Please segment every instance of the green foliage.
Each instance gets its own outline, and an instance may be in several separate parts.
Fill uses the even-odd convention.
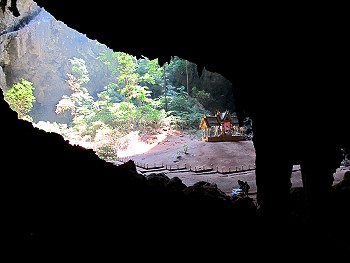
[[[188,154],[188,145],[186,144],[184,144],[183,147],[184,150],[183,150],[185,154]]]
[[[78,81],[80,85],[86,83],[90,81],[90,80],[87,68],[86,67],[85,61],[82,59],[78,59],[80,58],[73,57],[73,59],[69,59],[70,64],[71,62],[72,68],[72,74]]]
[[[135,106],[132,104],[128,102],[123,102],[118,104],[118,107],[117,107],[115,112],[113,112],[115,126],[112,126],[119,130],[121,134],[125,135],[130,132],[130,131],[133,127],[132,122],[133,124],[133,116],[135,116],[134,112]]]
[[[161,82],[163,77],[163,68],[159,66],[158,61],[158,59],[150,60],[148,58],[144,57],[142,59],[138,60],[138,67],[137,71],[140,76],[140,81],[143,82],[151,84],[155,84]]]
[[[89,94],[88,90],[81,85],[89,81],[88,71],[87,71],[84,60],[75,58],[69,60],[72,65],[72,74],[67,73],[67,83],[69,87],[72,92],[70,96],[64,94],[61,99],[56,106],[56,113],[59,114],[69,110],[74,117],[73,122],[77,125],[89,118],[89,116],[94,115],[94,111],[97,110],[93,97]]]
[[[116,159],[117,158],[117,154],[114,146],[113,145],[105,144],[100,147],[95,151],[99,158],[100,158],[107,161],[111,161]]]
[[[116,103],[116,102],[120,102],[124,100],[124,97],[117,91],[117,87],[115,83],[111,83],[103,88],[105,89],[96,95],[99,97],[99,102],[98,102],[101,107],[105,106]]]
[[[166,114],[163,108],[159,110],[152,104],[146,104],[144,105],[136,108],[135,111],[135,128],[140,131],[143,132],[150,132],[158,129],[162,126],[163,126],[166,115]]]
[[[140,106],[148,101],[150,94],[147,86],[141,86],[140,81],[154,83],[154,77],[149,72],[145,70],[147,68],[152,70],[152,72],[157,72],[156,61],[150,61],[144,57],[143,64],[144,66],[142,71],[142,77],[138,71],[139,67],[137,59],[135,57],[123,52],[118,52],[108,53],[106,52],[100,55],[99,59],[104,62],[107,66],[112,67],[117,64],[118,66],[111,70],[116,74],[116,83],[112,83],[108,88],[113,88],[119,93],[124,96],[127,107],[128,124],[127,131],[130,132],[134,126],[133,120],[135,120],[134,110],[134,105]],[[108,103],[114,103],[113,98],[106,92],[100,95],[100,98],[107,98],[109,99]]]
[[[141,80],[151,79],[148,74],[147,77],[141,78],[140,74],[137,72],[138,66],[136,58],[132,56],[122,52],[117,52],[117,58],[119,66],[119,74],[117,77],[118,82],[120,85],[118,91],[126,97],[127,101],[132,102],[133,99],[139,102],[144,102],[149,95],[148,88],[147,86],[140,86],[139,84]]]
[[[181,73],[185,73],[186,69],[186,60],[180,58],[175,56],[174,58],[173,56],[170,62],[168,66],[167,64],[166,71],[167,77],[170,77],[175,75],[179,72]]]
[[[200,104],[196,98],[190,97],[186,91],[184,91],[185,87],[179,87],[173,94],[169,99],[169,112],[174,118],[174,123],[176,127],[184,129],[198,128],[202,115],[209,115],[210,113]]]
[[[56,106],[56,111],[55,109],[56,114],[60,114],[66,111],[71,111],[71,114],[74,115],[75,115],[75,106],[74,102],[71,97],[64,95],[63,95],[61,100],[60,100]]]
[[[97,130],[95,140],[95,145],[94,149],[97,155],[102,159],[109,161],[115,160],[117,157],[117,147],[116,149],[117,141],[117,135],[115,131],[109,127],[101,123],[101,127]]]
[[[18,113],[18,118],[23,119],[30,121],[32,121],[32,119],[28,114],[31,110],[33,106],[33,104],[36,100],[34,95],[33,94],[34,87],[33,86],[31,82],[24,79],[22,79],[22,81],[13,85],[11,88],[4,92],[4,97],[5,101],[7,101],[11,109]]]
[[[189,145],[185,144],[183,146],[183,151],[177,151],[177,155],[186,154],[188,154],[188,146]]]
[[[215,100],[214,100],[210,94],[206,92],[203,90],[198,89],[200,88],[194,87],[192,89],[192,97],[196,99],[197,99],[198,102],[203,105],[203,107],[207,108],[211,108],[211,106],[216,104]]]

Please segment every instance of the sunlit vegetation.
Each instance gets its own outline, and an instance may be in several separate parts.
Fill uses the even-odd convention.
[[[173,81],[180,72],[186,72],[187,65],[186,61],[176,57],[162,67],[158,63],[157,59],[151,60],[145,57],[138,59],[128,54],[120,52],[105,52],[98,57],[101,62],[105,63],[113,74],[114,78],[97,96],[93,97],[84,85],[90,81],[89,74],[84,60],[76,57],[69,59],[71,70],[66,73],[66,83],[70,90],[70,94],[63,95],[56,105],[56,114],[71,113],[72,121],[65,123],[42,121],[34,123],[30,113],[36,100],[33,92],[35,88],[32,82],[23,79],[4,92],[4,98],[12,109],[18,114],[18,118],[32,122],[34,126],[49,132],[54,132],[60,134],[71,143],[94,149],[98,156],[105,160],[116,160],[119,150],[127,149],[131,140],[145,138],[145,142],[161,130],[167,128],[189,132],[200,138],[201,132],[198,128],[201,117],[213,114],[207,110],[205,105],[210,105],[212,99],[209,93],[196,87],[173,86]],[[349,149],[343,149],[343,162],[349,164]],[[250,119],[245,124],[247,134],[251,134]]]
[[[128,148],[128,134],[137,132],[140,137],[146,137],[156,133],[165,127],[173,129],[185,130],[196,134],[201,116],[211,114],[204,107],[202,102],[211,100],[209,94],[195,87],[174,87],[171,80],[180,71],[184,72],[187,65],[183,59],[174,58],[162,67],[158,64],[158,59],[151,60],[145,57],[138,59],[131,55],[121,52],[104,52],[97,58],[106,65],[113,74],[114,78],[94,99],[85,86],[90,80],[88,71],[84,60],[76,57],[69,59],[71,71],[66,73],[66,83],[70,90],[70,94],[63,95],[56,105],[56,114],[71,113],[72,121],[68,123],[62,123],[39,121],[33,125],[46,131],[59,133],[73,144],[77,144],[94,149],[100,158],[107,160],[112,160],[116,158],[118,149]],[[23,79],[21,83],[17,83],[5,93],[6,100],[17,113],[20,118],[33,121],[29,114],[35,100],[32,83]]]
[[[32,121],[32,119],[29,113],[31,110],[35,101],[35,96],[33,95],[33,91],[34,89],[33,84],[29,81],[22,79],[22,81],[18,83],[16,83],[9,89],[5,92],[4,93],[4,98],[10,106],[10,108],[16,112],[17,112],[18,116],[19,119],[23,119],[28,121]]]

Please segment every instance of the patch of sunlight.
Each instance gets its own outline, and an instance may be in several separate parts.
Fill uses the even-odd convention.
[[[138,131],[134,131],[136,132],[132,132],[125,136],[125,140],[128,141],[128,145],[126,149],[118,149],[117,154],[118,157],[128,157],[144,153],[150,150],[165,139],[167,137],[168,131],[163,131],[160,133],[156,135],[155,134],[151,143],[145,142],[139,135]]]

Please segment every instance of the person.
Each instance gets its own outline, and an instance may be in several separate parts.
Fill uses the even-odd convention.
[[[239,189],[241,189],[244,196],[248,196],[250,187],[247,181],[238,180]]]

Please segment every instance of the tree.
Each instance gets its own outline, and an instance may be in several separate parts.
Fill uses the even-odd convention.
[[[63,95],[61,99],[56,106],[56,113],[59,114],[69,110],[74,117],[75,122],[79,115],[89,115],[93,109],[94,105],[94,101],[92,97],[86,88],[82,86],[90,80],[89,77],[85,62],[83,59],[75,58],[75,57],[69,60],[72,65],[72,73],[67,73],[67,83],[72,92],[71,96]]]
[[[147,101],[147,97],[149,97],[150,93],[147,86],[141,86],[139,82],[145,82],[154,83],[154,77],[150,74],[144,74],[142,77],[138,71],[138,63],[137,59],[133,56],[123,52],[118,52],[106,53],[108,52],[100,54],[100,60],[104,62],[108,66],[114,65],[113,61],[117,60],[118,67],[112,69],[116,76],[117,83],[112,83],[109,85],[115,87],[120,94],[123,95],[128,106],[127,110],[128,114],[128,132],[131,132],[131,112],[132,104],[136,104],[138,106]],[[150,69],[155,70],[154,66],[156,62],[151,62],[153,63],[148,63]]]
[[[4,93],[4,98],[8,103],[11,109],[18,113],[18,118],[30,121],[32,121],[32,119],[28,114],[31,110],[36,99],[33,93],[34,88],[32,83],[31,82],[24,79],[22,79],[22,81],[13,85],[10,89],[5,92]]]

